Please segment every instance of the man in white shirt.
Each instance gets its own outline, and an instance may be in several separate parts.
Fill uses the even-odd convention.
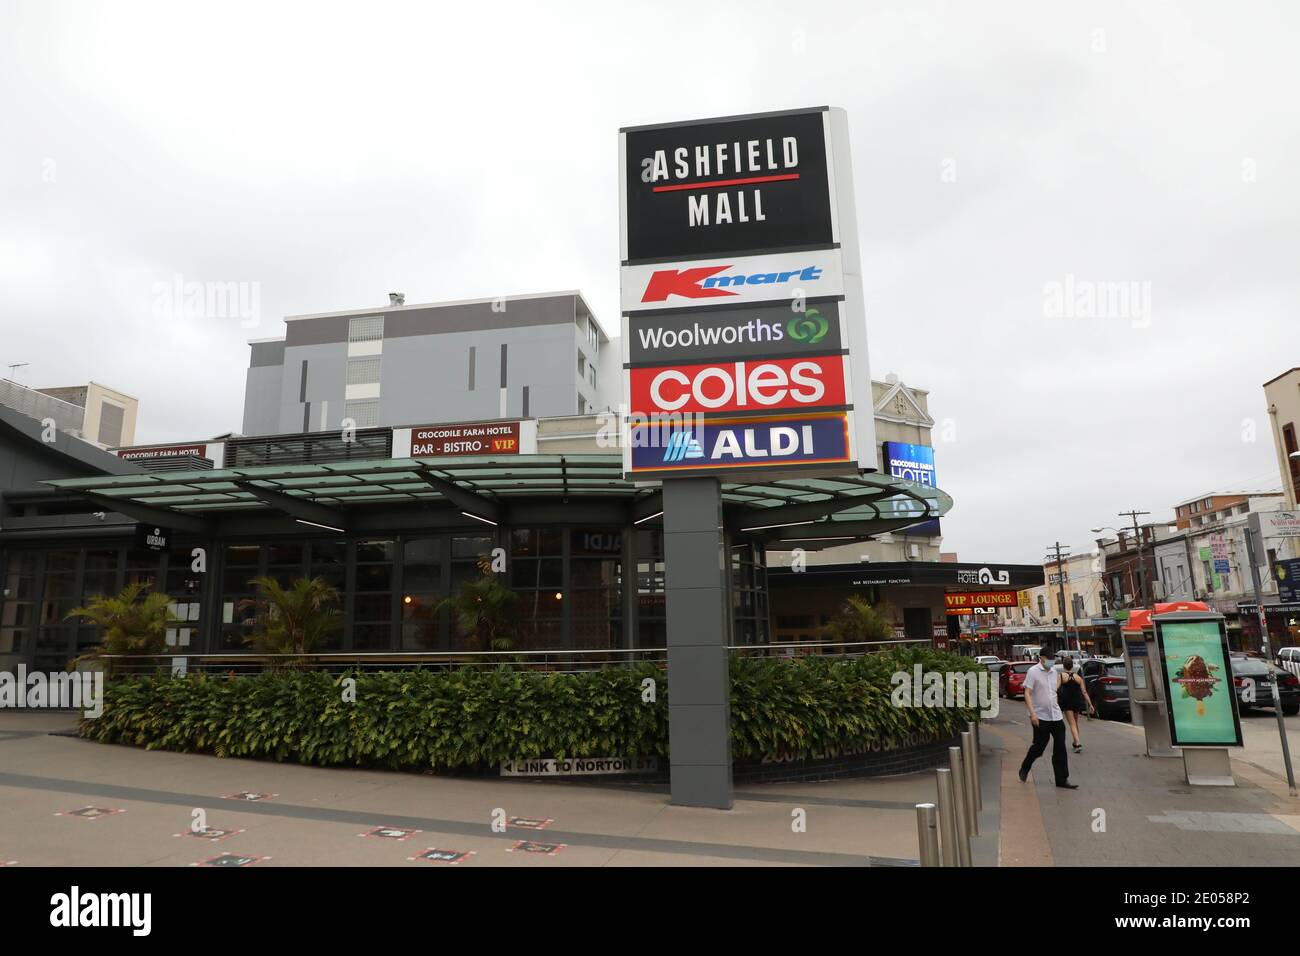
[[[1049,736],[1053,741],[1052,763],[1057,788],[1077,789],[1077,785],[1070,783],[1063,716],[1057,700],[1058,677],[1053,668],[1050,653],[1043,648],[1040,652],[1038,664],[1028,670],[1024,679],[1024,699],[1033,729],[1033,742],[1019,770],[1019,779],[1025,782],[1033,762],[1044,753]]]

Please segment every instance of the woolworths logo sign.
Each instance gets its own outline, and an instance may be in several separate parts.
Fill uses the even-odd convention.
[[[811,350],[833,352],[841,350],[839,302],[825,301],[807,305],[803,310],[796,310],[788,303],[648,318],[630,317],[630,362],[637,364],[672,364],[684,359],[787,357],[794,353]]]
[[[788,321],[787,330],[791,339],[809,344],[815,344],[821,341],[826,336],[829,326],[828,322],[817,309],[809,309],[801,315],[797,314]]]

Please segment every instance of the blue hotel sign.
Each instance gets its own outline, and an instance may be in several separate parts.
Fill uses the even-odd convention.
[[[933,447],[900,442],[885,441],[883,447],[884,467],[889,475],[933,488],[937,487]],[[935,536],[941,534],[939,519],[933,519],[905,529],[908,534]]]

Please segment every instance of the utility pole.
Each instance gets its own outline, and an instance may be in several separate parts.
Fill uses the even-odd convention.
[[[1066,646],[1069,647],[1069,635],[1067,627],[1067,610],[1063,583],[1065,574],[1063,560],[1071,557],[1068,553],[1062,554],[1062,544],[1058,541],[1053,545],[1058,575],[1058,590],[1063,632],[1066,637]],[[1079,641],[1076,618],[1074,634],[1075,650],[1081,650]]]
[[[1148,598],[1147,578],[1143,550],[1141,530],[1138,523],[1138,516],[1148,516],[1149,512],[1133,510],[1129,512],[1118,513],[1120,517],[1128,517],[1132,518],[1134,532],[1137,544],[1140,580],[1140,605],[1153,608],[1153,599]]]
[[[1256,562],[1252,539],[1254,534],[1259,532],[1259,521],[1258,514],[1253,514],[1245,530],[1246,556],[1249,564],[1261,636],[1261,648],[1268,666],[1273,667],[1273,657],[1270,647],[1268,628],[1259,572]],[[1277,720],[1290,793],[1293,797],[1297,795],[1297,790],[1280,699],[1278,675],[1274,673],[1272,681],[1272,703]]]

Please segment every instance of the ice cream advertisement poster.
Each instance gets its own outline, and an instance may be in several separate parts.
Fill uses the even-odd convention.
[[[1242,746],[1242,740],[1225,628],[1221,617],[1194,620],[1155,620],[1157,642],[1160,649],[1163,681],[1169,706],[1169,719],[1172,743],[1176,746]]]

